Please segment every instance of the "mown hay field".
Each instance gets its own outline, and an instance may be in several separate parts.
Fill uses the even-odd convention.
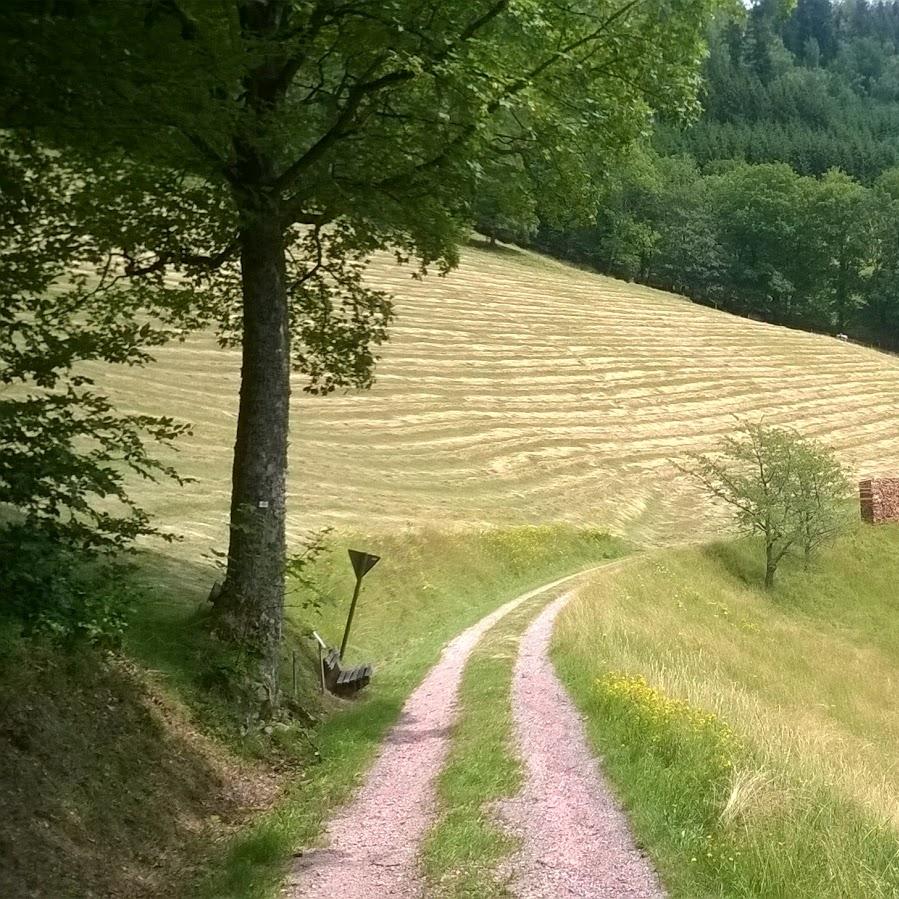
[[[511,249],[468,248],[457,272],[413,281],[409,270],[384,257],[371,265],[371,282],[394,293],[398,314],[372,389],[318,398],[304,395],[298,378],[293,401],[289,525],[290,539],[324,525],[379,533],[421,526],[473,526],[557,522],[603,527],[647,543],[698,538],[712,532],[716,518],[694,486],[674,466],[692,451],[707,450],[741,418],[789,424],[832,445],[859,476],[899,473],[899,358],[839,341],[730,316],[660,291],[603,277]],[[134,485],[141,501],[167,528],[187,536],[189,545],[217,545],[224,539],[239,379],[239,353],[219,348],[212,337],[198,336],[161,350],[152,368],[107,370],[99,380],[125,408],[170,414],[194,423],[194,435],[181,441],[176,466],[196,481],[186,487]]]

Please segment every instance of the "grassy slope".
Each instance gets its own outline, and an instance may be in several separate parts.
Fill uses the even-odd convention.
[[[759,589],[758,548],[748,542],[666,551],[595,579],[561,617],[554,648],[556,663],[589,721],[590,735],[629,810],[639,839],[648,847],[674,896],[883,897],[899,895],[899,775],[895,766],[899,727],[895,698],[899,674],[899,527],[863,528],[827,551],[817,568],[806,576],[797,565],[786,569],[773,595]]]
[[[375,662],[376,678],[359,702],[324,702],[316,711],[325,716],[313,735],[317,761],[307,737],[293,727],[249,740],[240,736],[233,706],[216,692],[216,670],[223,656],[204,628],[205,597],[214,574],[209,567],[149,555],[139,573],[147,592],[127,635],[127,652],[141,666],[85,660],[78,666],[32,655],[6,637],[0,647],[0,793],[5,799],[0,830],[0,895],[72,897],[86,895],[251,899],[272,896],[294,850],[313,841],[337,804],[349,797],[407,696],[450,637],[517,593],[624,552],[626,544],[599,533],[561,527],[452,534],[422,531],[402,537],[349,540],[384,557],[366,580],[350,644],[350,657]],[[286,661],[295,649],[300,661],[300,700],[316,712],[314,654],[303,632],[311,623],[332,642],[339,641],[352,583],[343,540],[335,541],[333,550],[319,559],[310,574],[325,601],[320,615],[305,611],[293,600]],[[285,689],[291,690],[289,663],[284,666]],[[272,806],[279,784],[285,790]]]
[[[663,292],[598,276],[523,253],[469,248],[458,272],[413,282],[407,270],[380,258],[372,268],[371,281],[395,293],[398,315],[372,390],[314,399],[295,384],[289,533],[328,524],[347,530],[395,533],[408,527],[502,525],[559,521],[603,527],[640,539],[681,539],[685,527],[699,536],[712,530],[695,512],[705,505],[696,488],[671,465],[691,450],[703,450],[734,425],[733,415],[790,423],[831,443],[857,471],[875,474],[899,469],[899,448],[892,425],[899,417],[899,359],[823,337],[728,316]],[[127,408],[164,412],[195,423],[195,435],[183,441],[175,464],[198,482],[185,489],[135,486],[160,521],[191,538],[186,548],[222,546],[238,388],[239,353],[220,350],[211,338],[200,336],[159,351],[159,364],[146,370],[103,371],[101,380]]]
[[[0,886],[2,897],[52,897],[62,899],[96,896],[141,899],[174,895],[172,885],[191,878],[214,833],[238,825],[249,797],[257,800],[268,784],[254,781],[252,765],[239,766],[216,742],[197,733],[178,704],[166,700],[135,667],[120,660],[99,659],[89,654],[61,659],[49,653],[15,650],[0,656]]]
[[[287,802],[244,839],[230,844],[216,895],[263,895],[291,841],[309,839],[330,807],[346,795],[408,691],[435,656],[441,641],[510,595],[592,559],[597,548],[568,533],[558,544],[549,531],[519,550],[474,532],[483,523],[506,527],[524,522],[597,523],[639,537],[662,538],[703,531],[691,485],[673,479],[671,461],[732,427],[732,412],[789,421],[832,442],[860,472],[899,467],[899,451],[889,423],[899,417],[899,360],[834,341],[725,316],[660,292],[617,282],[516,252],[471,249],[458,273],[417,283],[383,259],[373,266],[372,280],[396,293],[399,317],[374,390],[315,400],[295,389],[290,538],[323,524],[337,525],[342,535],[367,531],[375,535],[365,547],[386,557],[368,579],[351,651],[375,659],[381,671],[368,701],[332,718],[320,731],[323,761],[297,789],[307,799]],[[242,753],[224,706],[206,692],[217,649],[204,637],[200,620],[212,574],[199,560],[205,548],[223,548],[239,357],[198,336],[159,352],[159,364],[145,371],[99,371],[98,383],[127,409],[170,414],[195,422],[197,428],[173,462],[197,483],[185,489],[137,484],[138,498],[168,527],[187,536],[176,561],[152,560],[144,571],[152,599],[138,611],[128,648],[176,702],[184,701],[195,725]],[[345,600],[350,586],[343,551],[317,573],[327,591]],[[319,626],[333,640],[339,637],[342,609],[329,605]],[[86,852],[88,831],[82,826],[77,851]],[[455,527],[453,535],[438,536],[426,528]]]

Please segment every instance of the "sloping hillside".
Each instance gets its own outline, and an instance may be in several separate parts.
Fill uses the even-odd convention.
[[[316,399],[296,391],[293,422],[290,524],[292,535],[322,524],[389,531],[425,524],[502,524],[559,521],[602,525],[640,539],[663,540],[702,536],[703,524],[695,509],[704,501],[671,464],[689,451],[706,449],[741,416],[791,424],[832,444],[860,475],[899,471],[899,359],[867,349],[723,314],[666,293],[588,273],[518,251],[469,249],[456,273],[413,282],[408,271],[384,259],[372,266],[372,281],[396,293],[398,317],[372,390]],[[182,441],[178,467],[198,481],[186,489],[153,490],[141,499],[166,525],[205,545],[223,538],[238,387],[238,353],[220,350],[210,337],[161,350],[158,364],[149,370],[121,370],[104,377],[124,405],[174,414],[196,423],[194,438]]]
[[[555,662],[586,718],[588,732],[643,844],[659,868],[672,899],[713,896],[895,899],[899,894],[899,772],[895,763],[899,723],[895,710],[895,689],[899,673],[899,596],[899,526],[860,526],[826,548],[809,572],[799,559],[789,559],[773,592],[761,589],[759,545],[748,540],[666,550],[636,559],[633,565],[598,573],[561,616],[555,640]]]

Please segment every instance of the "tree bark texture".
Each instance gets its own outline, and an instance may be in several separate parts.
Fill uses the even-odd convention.
[[[233,137],[236,157],[234,195],[241,222],[240,237],[243,316],[241,385],[233,467],[227,576],[216,608],[219,631],[247,655],[251,677],[260,692],[258,708],[264,718],[277,706],[285,579],[285,505],[291,361],[284,225],[280,204],[272,188],[276,174],[271,148],[264,148],[256,139],[284,92],[279,83],[277,59],[264,56],[244,81],[247,108],[261,120],[258,131],[251,126]],[[282,0],[256,0],[240,7],[241,29],[256,42],[276,36],[289,5]]]
[[[277,704],[279,651],[282,630],[285,565],[285,490],[288,443],[290,380],[290,338],[283,237],[277,209],[256,213],[246,221],[241,234],[241,259],[243,298],[243,348],[238,422],[233,464],[230,533],[227,576],[218,606],[220,628],[226,636],[258,660],[259,680],[271,708]]]
[[[775,580],[777,565],[777,560],[775,557],[774,548],[769,544],[766,548],[766,560],[765,583],[765,588],[769,590],[773,588]]]

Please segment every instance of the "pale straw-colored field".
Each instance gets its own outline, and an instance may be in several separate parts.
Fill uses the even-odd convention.
[[[471,249],[453,274],[414,281],[407,270],[384,258],[372,266],[371,281],[394,292],[398,316],[371,390],[314,398],[303,394],[298,380],[293,402],[289,526],[291,539],[326,524],[354,530],[395,531],[423,525],[443,527],[564,521],[602,527],[648,542],[692,540],[708,535],[718,522],[701,496],[673,464],[734,428],[738,417],[789,424],[832,445],[857,474],[899,473],[899,358],[818,336],[746,320],[704,308],[673,295],[591,274],[519,251]],[[194,422],[194,436],[183,441],[175,464],[197,481],[187,487],[134,485],[141,501],[167,528],[185,535],[189,545],[216,545],[224,538],[239,371],[238,352],[220,350],[210,336],[162,349],[152,368],[113,370],[100,379],[125,408],[170,414]]]

